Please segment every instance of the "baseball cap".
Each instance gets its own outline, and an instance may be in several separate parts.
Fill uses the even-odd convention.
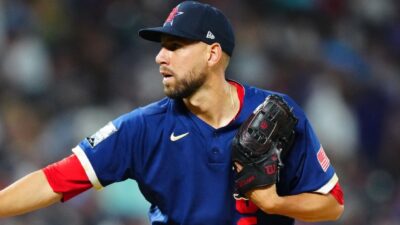
[[[220,10],[210,5],[194,1],[184,1],[173,8],[162,27],[146,28],[139,30],[139,36],[147,40],[158,42],[160,43],[162,34],[166,34],[188,39],[193,40],[201,41],[208,44],[219,43],[224,51],[230,56],[232,55],[235,43],[234,31],[229,21]]]

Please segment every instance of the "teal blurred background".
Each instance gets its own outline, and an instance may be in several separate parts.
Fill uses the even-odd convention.
[[[235,28],[237,43],[227,77],[238,81],[289,94],[304,108],[339,175],[341,184],[345,192],[345,213],[339,221],[320,224],[367,225],[393,225],[400,224],[400,89],[400,2],[396,0],[268,0],[261,1],[212,0],[204,1],[220,8],[230,19]],[[161,79],[154,58],[159,48],[158,44],[146,42],[138,38],[137,31],[141,27],[161,25],[171,9],[179,1],[111,0],[0,0],[0,189],[26,174],[71,154],[70,149],[85,137],[89,136],[116,116],[163,97]],[[148,204],[141,195],[134,180],[118,183],[98,192],[91,190],[65,203],[22,216],[0,220],[0,224],[11,225],[137,225],[148,224],[147,213]],[[180,194],[171,191],[171,196]]]

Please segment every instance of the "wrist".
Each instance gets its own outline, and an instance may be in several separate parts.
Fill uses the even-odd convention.
[[[253,203],[257,205],[261,210],[269,214],[276,214],[283,203],[283,198],[278,195],[276,191],[276,185],[272,185],[270,186],[253,190],[248,193],[249,198],[251,199]]]

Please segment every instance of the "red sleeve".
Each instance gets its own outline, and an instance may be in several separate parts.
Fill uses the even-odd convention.
[[[73,154],[55,163],[49,165],[42,169],[50,185],[54,192],[63,194],[62,202],[66,201],[83,192],[87,190],[92,187],[92,185],[87,176],[80,162],[74,153]]]
[[[339,204],[344,205],[344,195],[341,187],[338,181],[337,183],[334,187],[330,192],[331,195],[337,200]]]

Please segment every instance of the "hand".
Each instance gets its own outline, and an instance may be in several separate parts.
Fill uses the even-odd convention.
[[[281,152],[288,153],[295,139],[295,128],[297,123],[297,119],[294,115],[292,108],[288,105],[282,97],[277,95],[270,95],[257,108],[243,123],[240,127],[232,142],[232,161],[236,171],[235,178],[235,196],[239,198],[245,196],[250,190],[271,186],[279,181],[279,170],[284,166],[281,159]],[[240,168],[236,167],[240,164]]]
[[[275,214],[276,211],[277,213],[277,207],[281,199],[281,198],[277,193],[276,188],[276,184],[273,184],[268,186],[254,189],[246,193],[246,197],[247,197],[259,208],[263,211],[270,214]]]
[[[249,191],[249,192],[245,193],[246,197],[248,198],[256,205],[262,210],[266,212],[271,213],[271,212],[275,206],[276,199],[280,198],[279,197],[276,190],[276,184],[272,185],[255,189]],[[236,162],[234,162],[235,164],[236,172],[240,172],[243,168],[243,166]],[[266,205],[266,202],[271,203]]]
[[[274,198],[277,196],[276,185],[277,184],[273,184],[268,186],[255,189],[250,191],[246,193],[246,197],[251,198],[253,197],[257,199],[261,197],[259,196],[263,196],[267,198]],[[236,171],[238,174],[243,168],[243,166],[237,162],[234,162]]]

